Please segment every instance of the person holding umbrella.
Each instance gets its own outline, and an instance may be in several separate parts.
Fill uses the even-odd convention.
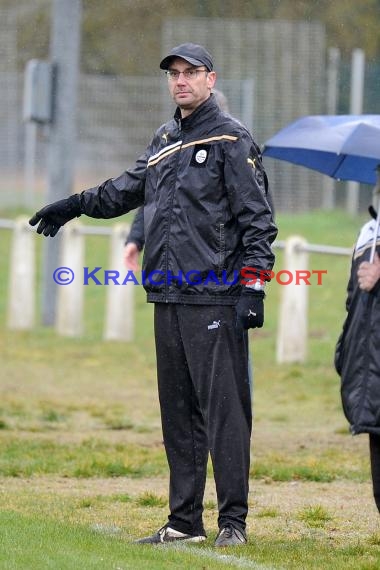
[[[350,276],[347,289],[347,298],[346,302],[347,314],[335,351],[335,367],[341,378],[341,394],[343,409],[353,435],[364,433],[369,433],[369,446],[372,482],[374,499],[380,513],[380,260],[379,256],[380,246],[380,237],[376,221],[372,219],[362,227],[355,245],[352,260]],[[379,219],[372,205],[369,210],[373,218]],[[377,198],[377,186],[373,195]]]
[[[365,184],[376,184],[373,193],[374,202],[370,209],[372,219],[361,228],[354,250],[346,302],[347,315],[335,351],[335,367],[341,378],[341,393],[343,409],[353,434],[369,433],[371,469],[375,502],[380,513],[380,261],[379,257],[380,245],[380,115],[318,115],[302,117],[283,128],[264,144],[263,155],[295,164],[317,171],[339,180],[350,180]]]

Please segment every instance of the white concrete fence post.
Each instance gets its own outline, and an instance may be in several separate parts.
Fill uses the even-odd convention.
[[[8,313],[8,327],[11,329],[26,330],[33,328],[35,320],[35,245],[34,234],[31,232],[27,217],[20,217],[15,221],[14,225],[10,259],[10,267]]]
[[[111,265],[110,269],[116,272],[120,277],[115,280],[121,283],[118,285],[110,279],[107,286],[107,294],[106,311],[104,333],[103,335],[105,340],[109,340],[132,341],[134,337],[134,286],[133,282],[128,282],[128,284],[122,285],[123,276],[127,275],[127,270],[123,262],[123,253],[125,238],[128,232],[129,228],[126,224],[117,224],[113,229],[111,239],[111,249],[110,253]]]
[[[58,286],[57,307],[55,327],[58,334],[63,336],[74,337],[80,336],[83,332],[83,297],[84,293],[83,278],[84,256],[84,236],[80,230],[81,226],[78,221],[74,221],[63,228],[62,252],[61,251],[60,269],[61,273],[56,274],[55,280],[63,283]]]
[[[293,236],[286,241],[285,249],[284,262],[285,270],[287,277],[282,277],[281,296],[277,343],[277,363],[305,362],[307,355],[308,319],[308,286],[304,280],[300,278],[302,274],[299,272],[308,271],[308,254],[306,250],[307,241],[300,236]],[[289,284],[285,283],[289,280]]]

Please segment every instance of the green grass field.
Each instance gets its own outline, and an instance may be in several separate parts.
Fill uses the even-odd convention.
[[[33,332],[17,332],[6,329],[10,230],[0,230],[0,545],[0,569],[15,569],[183,569],[250,568],[263,569],[380,569],[380,531],[371,493],[366,436],[351,437],[340,405],[339,382],[332,365],[334,347],[344,318],[345,291],[350,258],[310,254],[309,269],[327,269],[322,286],[310,285],[308,357],[306,364],[276,364],[276,337],[281,287],[273,281],[267,289],[265,328],[250,333],[254,372],[254,428],[252,448],[250,511],[248,522],[250,541],[246,548],[217,553],[211,546],[217,530],[216,498],[210,466],[205,503],[205,520],[210,540],[200,545],[150,548],[133,545],[132,540],[163,525],[167,512],[167,469],[162,443],[156,385],[151,305],[146,304],[143,289],[136,287],[135,340],[130,343],[102,341],[106,287],[87,286],[85,302],[85,331],[82,338],[72,339],[58,336],[54,330],[38,324]],[[313,243],[351,247],[365,216],[352,219],[344,212],[320,212],[311,214],[278,216],[279,241],[297,233]],[[106,266],[109,246],[107,237],[86,237],[86,264]],[[277,250],[276,272],[283,268],[281,251]],[[40,268],[42,238],[36,235]],[[5,211],[0,217],[13,217],[20,212]],[[107,223],[86,219],[90,225]]]

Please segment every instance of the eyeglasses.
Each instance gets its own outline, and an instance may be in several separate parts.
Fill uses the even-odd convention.
[[[203,72],[209,73],[210,72],[206,69],[188,69],[184,71],[170,70],[166,70],[165,72],[167,76],[168,80],[175,81],[177,81],[182,73],[182,74],[186,80],[191,80],[195,79],[198,75],[198,73]]]

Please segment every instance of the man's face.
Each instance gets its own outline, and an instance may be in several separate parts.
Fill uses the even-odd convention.
[[[179,58],[174,58],[169,66],[168,83],[170,93],[174,101],[181,110],[182,117],[186,117],[190,114],[202,103],[210,96],[210,92],[216,81],[216,73],[213,71],[209,72],[205,66],[194,67],[183,59]],[[188,72],[193,75],[187,77],[184,75]]]

